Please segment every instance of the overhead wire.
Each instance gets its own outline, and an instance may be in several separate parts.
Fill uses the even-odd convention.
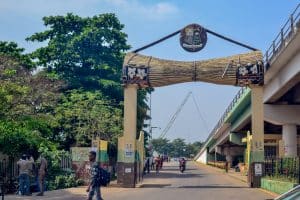
[[[199,116],[202,121],[205,128],[208,133],[209,131],[206,121],[201,113],[200,109],[198,105],[194,95],[193,92],[190,91],[186,96],[182,102],[179,106],[176,111],[172,116],[167,125],[163,130],[159,138],[164,138],[168,132],[170,128],[171,128],[177,117],[180,113],[182,109],[188,100],[191,95],[195,106],[197,110],[197,112]]]

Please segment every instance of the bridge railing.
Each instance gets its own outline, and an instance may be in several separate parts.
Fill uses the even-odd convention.
[[[267,50],[264,55],[264,63],[270,63],[271,60],[277,56],[282,49],[286,47],[289,42],[293,37],[296,33],[298,31],[296,30],[300,28],[300,2],[294,11],[281,29],[277,36],[276,37],[272,42],[270,46]],[[268,71],[268,68],[264,69]]]
[[[222,115],[220,119],[215,126],[209,135],[209,136],[206,141],[205,144],[209,139],[210,137],[214,135],[217,130],[218,129],[220,128],[229,114],[238,102],[238,101],[244,94],[247,90],[247,88],[246,87],[242,87],[235,96],[225,111]]]

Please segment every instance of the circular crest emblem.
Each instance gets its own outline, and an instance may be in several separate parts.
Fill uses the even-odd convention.
[[[197,52],[204,48],[206,44],[207,40],[207,34],[205,29],[199,25],[197,24],[190,24],[181,30],[180,37],[180,44],[182,48],[189,52]]]

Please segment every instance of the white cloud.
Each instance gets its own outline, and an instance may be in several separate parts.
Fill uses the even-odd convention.
[[[146,20],[154,20],[158,21],[172,17],[176,16],[179,12],[179,9],[173,4],[169,2],[163,1],[165,2],[150,3],[140,0],[0,0],[0,15],[16,15],[23,16],[21,15],[30,16],[38,16],[57,15],[64,14],[67,12],[73,12],[80,15],[85,15],[98,14],[102,12],[113,12],[119,15],[119,14],[124,15],[128,17]]]
[[[112,5],[117,9],[130,14],[140,16],[144,18],[150,19],[159,20],[172,16],[178,13],[179,12],[178,8],[174,5],[170,3],[166,2],[161,2],[154,4],[147,4],[140,2],[136,0],[105,0],[108,4]]]

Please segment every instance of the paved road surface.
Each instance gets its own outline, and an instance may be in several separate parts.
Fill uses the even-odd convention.
[[[103,188],[102,190],[104,199],[107,200],[180,200],[197,200],[201,199],[210,200],[237,200],[241,199],[246,200],[261,200],[272,199],[275,197],[258,189],[248,188],[247,184],[229,176],[223,172],[215,169],[208,166],[200,165],[199,166],[192,162],[188,162],[187,169],[183,174],[179,173],[178,164],[173,162],[174,163],[166,163],[163,169],[159,174],[151,173],[146,175],[140,188]],[[6,200],[19,199],[29,200],[34,199],[49,199],[74,200],[85,199],[86,195],[84,191],[85,188],[72,188],[72,189],[47,192],[45,197],[40,198],[34,197],[29,197],[11,196]]]

